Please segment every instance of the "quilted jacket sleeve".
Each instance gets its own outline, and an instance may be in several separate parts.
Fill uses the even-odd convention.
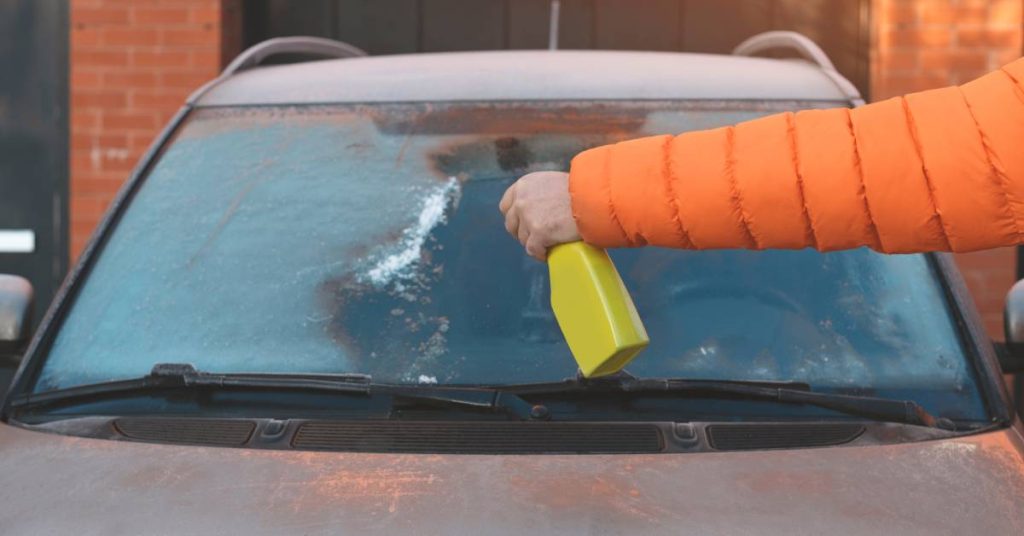
[[[907,95],[854,109],[813,110],[774,115],[725,128],[638,139],[588,150],[573,159],[570,176],[573,210],[584,240],[603,247],[654,245],[681,248],[815,248],[825,251],[867,246],[882,252],[967,251],[1024,243],[1024,63],[1024,58],[966,85]]]

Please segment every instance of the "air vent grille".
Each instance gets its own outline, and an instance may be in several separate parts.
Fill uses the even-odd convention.
[[[615,453],[645,453],[660,452],[663,448],[662,432],[655,425],[619,423],[599,424],[593,423],[461,422],[413,422],[403,421],[352,422],[314,421],[303,424],[294,436],[292,446],[299,449],[370,452],[496,454]]]
[[[775,449],[828,446],[851,442],[864,432],[864,426],[856,424],[801,424],[724,424],[707,426],[706,431],[711,447],[718,450],[736,450]]]
[[[125,437],[138,440],[205,445],[228,446],[241,446],[249,440],[255,428],[255,422],[240,420],[214,419],[137,418],[121,418],[114,422],[115,428]]]

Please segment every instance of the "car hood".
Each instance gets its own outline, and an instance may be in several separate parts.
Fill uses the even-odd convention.
[[[391,534],[504,533],[788,534],[801,533],[877,534],[1024,534],[1024,462],[1021,437],[1014,428],[954,439],[895,445],[747,452],[638,455],[535,455],[531,456],[405,455],[257,450],[147,444],[63,436],[0,425],[0,473],[2,477],[0,522],[5,534],[77,533],[82,534],[205,534],[246,533],[253,534],[370,532]]]

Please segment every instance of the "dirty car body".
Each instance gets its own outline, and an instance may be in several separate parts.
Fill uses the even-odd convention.
[[[527,258],[504,232],[496,204],[503,189],[523,172],[566,168],[571,157],[587,147],[646,135],[722,126],[773,112],[851,105],[851,97],[831,74],[805,62],[686,54],[591,52],[490,52],[345,59],[256,68],[222,78],[193,96],[122,192],[36,334],[6,404],[0,439],[5,533],[98,532],[165,533],[334,533],[357,530],[390,533],[823,533],[1024,533],[1024,443],[1000,382],[997,363],[951,260],[944,255],[884,256],[869,252],[686,252],[649,249],[611,252],[649,329],[653,345],[628,370],[634,378],[746,382],[844,395],[912,400],[946,424],[932,426],[701,391],[649,393],[620,392],[574,379],[575,368],[549,310],[544,266]],[[536,410],[524,417],[474,395],[504,388]],[[176,383],[149,373],[160,363],[188,364],[200,371]],[[89,386],[150,379],[115,392],[88,392]],[[293,382],[252,385],[238,373]],[[564,392],[536,386],[573,385]]]

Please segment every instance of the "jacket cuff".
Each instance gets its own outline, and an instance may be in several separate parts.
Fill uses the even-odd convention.
[[[610,146],[602,146],[587,150],[577,155],[572,161],[570,169],[569,185],[572,207],[572,212],[581,236],[586,243],[603,248],[630,246],[628,239],[615,219],[609,190],[610,178],[607,174],[607,160],[609,156]]]

